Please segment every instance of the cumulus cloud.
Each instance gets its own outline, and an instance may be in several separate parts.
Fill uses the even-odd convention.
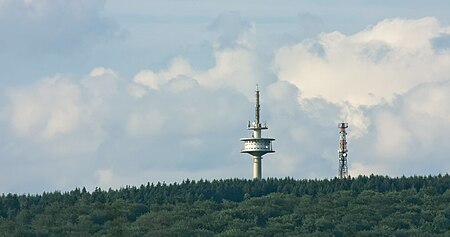
[[[7,108],[12,113],[5,113],[3,120],[9,128],[12,141],[19,146],[28,146],[34,152],[29,154],[30,159],[46,156],[59,159],[62,166],[70,164],[74,173],[83,173],[83,182],[93,185],[120,185],[129,180],[142,180],[144,174],[164,169],[166,173],[181,173],[190,175],[170,178],[179,180],[189,177],[198,177],[198,174],[218,174],[217,170],[234,170],[239,177],[243,167],[229,169],[218,168],[224,164],[234,164],[235,159],[240,159],[239,151],[240,147],[239,134],[246,124],[244,116],[247,107],[251,102],[246,100],[246,96],[253,98],[251,94],[257,81],[257,71],[254,53],[240,43],[243,35],[238,33],[234,47],[221,48],[217,47],[214,52],[215,61],[210,68],[202,70],[194,68],[189,61],[180,57],[174,58],[167,68],[159,70],[145,69],[137,73],[130,83],[113,70],[101,67],[95,68],[83,78],[73,78],[63,75],[43,79],[25,86],[17,86],[9,89]],[[68,177],[64,184],[52,184],[59,187],[77,183],[73,178]],[[10,147],[3,152],[19,160],[23,154],[13,154]],[[166,175],[151,181],[159,181],[170,180]],[[59,175],[51,173],[48,177],[55,177]],[[50,163],[49,159],[41,164]],[[88,169],[84,164],[90,164]],[[205,170],[216,170],[211,172]]]
[[[64,75],[43,79],[33,84],[22,87],[9,88],[7,95],[9,102],[7,109],[10,115],[8,119],[12,133],[19,139],[36,142],[53,152],[60,154],[74,154],[95,151],[104,138],[103,124],[111,110],[113,98],[117,93],[117,88],[120,81],[112,70],[103,68],[94,68],[88,77],[76,82]]]
[[[349,164],[353,175],[361,174],[380,173],[394,176],[419,174],[424,175],[431,173],[445,173],[450,168],[446,161],[448,152],[450,152],[447,142],[450,138],[450,124],[448,119],[450,114],[446,106],[442,106],[450,101],[450,80],[421,84],[401,96],[397,96],[391,104],[384,104],[376,106],[368,112],[368,116],[373,120],[369,128],[369,133],[360,139],[354,140],[349,144],[356,156],[349,156],[355,160]]]
[[[44,80],[37,84],[30,87],[20,88],[16,90],[12,90],[9,94],[12,109],[11,114],[11,124],[14,133],[20,136],[31,136],[38,140],[45,139],[43,140],[53,139],[59,135],[63,135],[72,131],[78,126],[82,109],[80,105],[80,91],[79,87],[71,83],[67,80],[58,78],[54,78]]]
[[[431,154],[435,148],[442,151],[441,149],[448,150],[446,143],[450,137],[448,133],[450,130],[450,111],[446,105],[450,100],[450,80],[445,80],[447,81],[423,84],[413,89],[400,98],[398,104],[389,110],[383,112],[377,113],[377,117],[379,128],[390,133],[385,135],[379,135],[378,143],[382,146],[385,142],[382,140],[396,140],[389,143],[391,144],[397,144],[396,151],[407,152],[406,154],[411,156],[419,150],[425,154]],[[396,137],[397,135],[404,138]],[[408,145],[407,143],[413,143]],[[392,127],[388,126],[395,125]]]
[[[141,85],[153,90],[156,90],[165,85],[172,80],[184,77],[192,79],[197,83],[205,87],[214,89],[223,88],[228,88],[236,90],[244,94],[252,89],[259,80],[259,75],[255,54],[251,51],[244,49],[235,48],[229,49],[218,50],[214,52],[215,60],[215,65],[212,67],[203,71],[197,71],[185,60],[181,58],[174,59],[169,67],[158,72],[150,70],[141,70],[134,78],[134,83]],[[187,80],[179,80],[176,90],[180,90],[184,88],[188,88],[193,85]],[[137,97],[142,96],[143,92],[135,87],[133,91]]]
[[[446,80],[450,72],[450,58],[448,54],[434,51],[432,40],[448,32],[448,27],[442,27],[435,18],[429,17],[416,20],[398,19],[387,19],[352,35],[345,35],[339,32],[323,33],[314,38],[303,41],[295,45],[283,47],[277,53],[274,61],[278,78],[294,84],[301,90],[300,101],[312,98],[321,98],[344,107],[353,107],[357,109],[364,106],[371,106],[387,102],[392,102],[396,95],[403,94],[422,83]],[[359,127],[361,135],[367,129],[363,127]],[[348,117],[349,113],[343,111],[342,118]]]
[[[238,151],[240,146],[237,133],[246,125],[243,115],[246,110],[245,105],[250,103],[243,95],[231,88],[224,86],[215,88],[202,85],[196,80],[185,75],[164,78],[164,73],[157,75],[164,80],[156,89],[147,85],[141,81],[127,82],[111,69],[103,68],[95,68],[85,77],[79,80],[62,75],[43,79],[30,85],[9,88],[7,108],[2,121],[10,127],[10,140],[16,146],[29,148],[33,153],[28,154],[29,159],[37,159],[45,156],[49,157],[41,164],[45,164],[58,157],[62,166],[71,164],[71,170],[85,173],[83,181],[91,185],[121,185],[126,181],[135,180],[144,181],[142,174],[150,170],[166,169],[168,173],[180,170],[184,175],[192,172],[209,173],[204,170],[216,169],[223,164],[232,163],[227,159],[238,157],[239,153],[229,151],[230,147]],[[13,154],[12,148],[3,143],[3,154],[7,154],[11,159],[23,159],[23,153]],[[57,188],[77,183],[73,178],[68,177],[65,183],[53,183]],[[132,87],[137,87],[145,92],[139,96],[135,96]],[[169,67],[165,72],[176,71],[176,67]],[[87,170],[84,164],[92,164]],[[168,180],[165,175],[160,180]],[[186,177],[177,177],[178,181]],[[59,176],[52,173],[50,177]]]
[[[254,117],[254,88],[256,83],[260,84],[263,121],[267,120],[269,128],[263,135],[276,138],[274,145],[276,153],[265,156],[263,163],[265,177],[325,178],[335,176],[337,171],[338,122],[342,119],[349,122],[349,162],[351,175],[376,173],[389,175],[438,173],[448,171],[445,160],[448,153],[450,110],[445,106],[450,101],[449,70],[450,57],[442,43],[435,42],[449,31],[432,17],[414,20],[395,19],[385,20],[352,35],[345,35],[338,32],[324,33],[294,45],[287,45],[274,53],[275,77],[267,74],[268,65],[261,62],[256,51],[248,37],[256,29],[241,18],[234,21],[221,19],[222,23],[213,23],[214,27],[224,24],[237,24],[237,28],[220,26],[236,32],[226,33],[223,39],[219,38],[220,46],[213,47],[213,61],[209,68],[196,68],[190,60],[177,55],[166,67],[143,69],[130,78],[125,78],[113,69],[96,67],[84,77],[53,76],[30,84],[9,88],[0,117],[0,125],[9,139],[0,143],[0,156],[8,158],[5,167],[19,168],[16,162],[21,162],[20,168],[30,175],[15,184],[21,190],[27,190],[27,182],[47,172],[40,180],[44,183],[41,187],[70,189],[74,186],[99,186],[103,188],[157,181],[178,182],[183,179],[251,177],[251,157],[238,152],[242,145],[238,138],[247,136],[246,123]],[[47,165],[66,171],[63,179],[58,172],[48,172]],[[4,190],[19,190],[0,182]],[[2,170],[6,174],[14,177],[14,173]]]
[[[306,116],[313,116],[319,112],[318,120],[328,117],[321,108],[324,102],[335,105],[336,110],[334,117],[349,122],[350,170],[351,175],[376,173],[392,175],[411,174],[425,174],[431,170],[435,173],[446,172],[448,167],[437,165],[444,163],[445,154],[449,152],[448,147],[442,143],[450,139],[448,133],[450,129],[448,124],[450,111],[442,106],[450,101],[448,84],[450,63],[450,51],[446,50],[445,39],[450,27],[442,25],[433,17],[412,20],[402,19],[387,19],[352,35],[345,35],[339,32],[323,33],[314,38],[304,40],[297,44],[283,47],[278,50],[274,60],[275,70],[280,80],[288,82],[299,90],[296,101],[307,111]],[[293,129],[293,139],[307,144],[308,129]]]
[[[210,30],[219,32],[217,39],[213,43],[213,65],[203,70],[195,69],[189,61],[181,57],[174,58],[167,69],[163,69],[157,72],[152,70],[142,70],[134,77],[134,81],[137,85],[141,85],[154,90],[158,90],[162,86],[173,80],[183,78],[183,77],[193,79],[202,86],[213,89],[224,88],[233,89],[245,94],[259,82],[263,76],[261,75],[256,52],[250,48],[255,44],[251,39],[255,33],[254,24],[246,20],[237,12],[227,12],[218,16],[210,26]],[[187,80],[178,80],[175,90],[180,90],[194,86]],[[137,87],[133,87],[131,91],[138,97],[146,93]]]
[[[323,98],[334,103],[348,102],[354,106],[367,105],[373,105],[386,101],[392,101],[396,94],[402,94],[421,83],[446,79],[449,72],[450,59],[447,54],[438,54],[433,49],[431,40],[448,31],[446,27],[441,27],[438,21],[434,18],[429,17],[416,20],[394,19],[384,20],[358,33],[348,36],[338,32],[324,33],[313,39],[306,40],[293,46],[284,47],[277,52],[275,63],[279,78],[297,85],[300,89],[302,98]]]
[[[134,82],[138,84],[143,85],[151,89],[156,90],[160,89],[161,86],[165,84],[172,79],[175,79],[179,77],[190,77],[196,74],[195,73],[191,66],[187,61],[182,58],[177,58],[172,61],[170,67],[159,72],[154,72],[151,70],[143,70],[139,72],[134,78]]]

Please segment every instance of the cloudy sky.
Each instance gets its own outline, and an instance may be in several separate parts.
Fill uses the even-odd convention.
[[[252,178],[252,161],[249,155],[239,153],[242,145],[238,138],[249,136],[246,128],[248,121],[253,119],[255,85],[259,83],[262,99],[262,118],[270,126],[263,135],[277,138],[273,145],[277,153],[265,155],[263,162],[263,177],[331,178],[337,175],[338,121],[349,122],[349,173],[353,176],[372,173],[390,176],[444,174],[450,171],[450,5],[447,1],[215,1],[78,0],[74,1],[32,0],[0,0],[0,192],[35,193],[57,190],[65,191],[84,186],[91,190],[96,187],[107,188],[161,181],[179,182],[185,179],[199,179]]]

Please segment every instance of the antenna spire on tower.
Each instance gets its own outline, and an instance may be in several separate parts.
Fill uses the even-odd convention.
[[[260,110],[259,93],[258,84],[256,84],[256,92],[255,90],[256,98],[255,115],[255,120],[256,126],[260,127]]]

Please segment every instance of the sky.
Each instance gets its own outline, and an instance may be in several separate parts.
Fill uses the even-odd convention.
[[[275,153],[265,155],[263,161],[263,177],[292,177],[298,179],[322,179],[336,177],[338,168],[339,122],[348,122],[349,172],[351,176],[376,174],[389,176],[432,175],[449,173],[450,167],[450,18],[448,1],[291,1],[236,1],[176,0],[162,1],[81,0],[67,1],[45,0],[0,0],[0,193],[39,193],[57,190],[66,191],[79,187],[106,189],[160,182],[173,183],[185,180],[243,178],[252,178],[252,156],[239,153],[243,145],[239,138],[250,136],[245,126],[254,118],[254,91],[257,83],[261,92],[261,116],[270,129],[263,131],[263,136],[276,138],[273,144]]]

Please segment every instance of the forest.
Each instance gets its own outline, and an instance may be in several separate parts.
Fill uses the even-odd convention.
[[[291,178],[271,178],[259,180],[230,179],[222,180],[186,180],[180,183],[148,183],[139,187],[128,186],[115,190],[102,190],[98,188],[89,193],[85,188],[77,188],[69,192],[57,191],[34,195],[3,194],[0,198],[0,236],[157,236],[331,236],[450,236],[450,175],[433,176],[391,177],[373,175],[353,177],[344,179],[298,180]]]

